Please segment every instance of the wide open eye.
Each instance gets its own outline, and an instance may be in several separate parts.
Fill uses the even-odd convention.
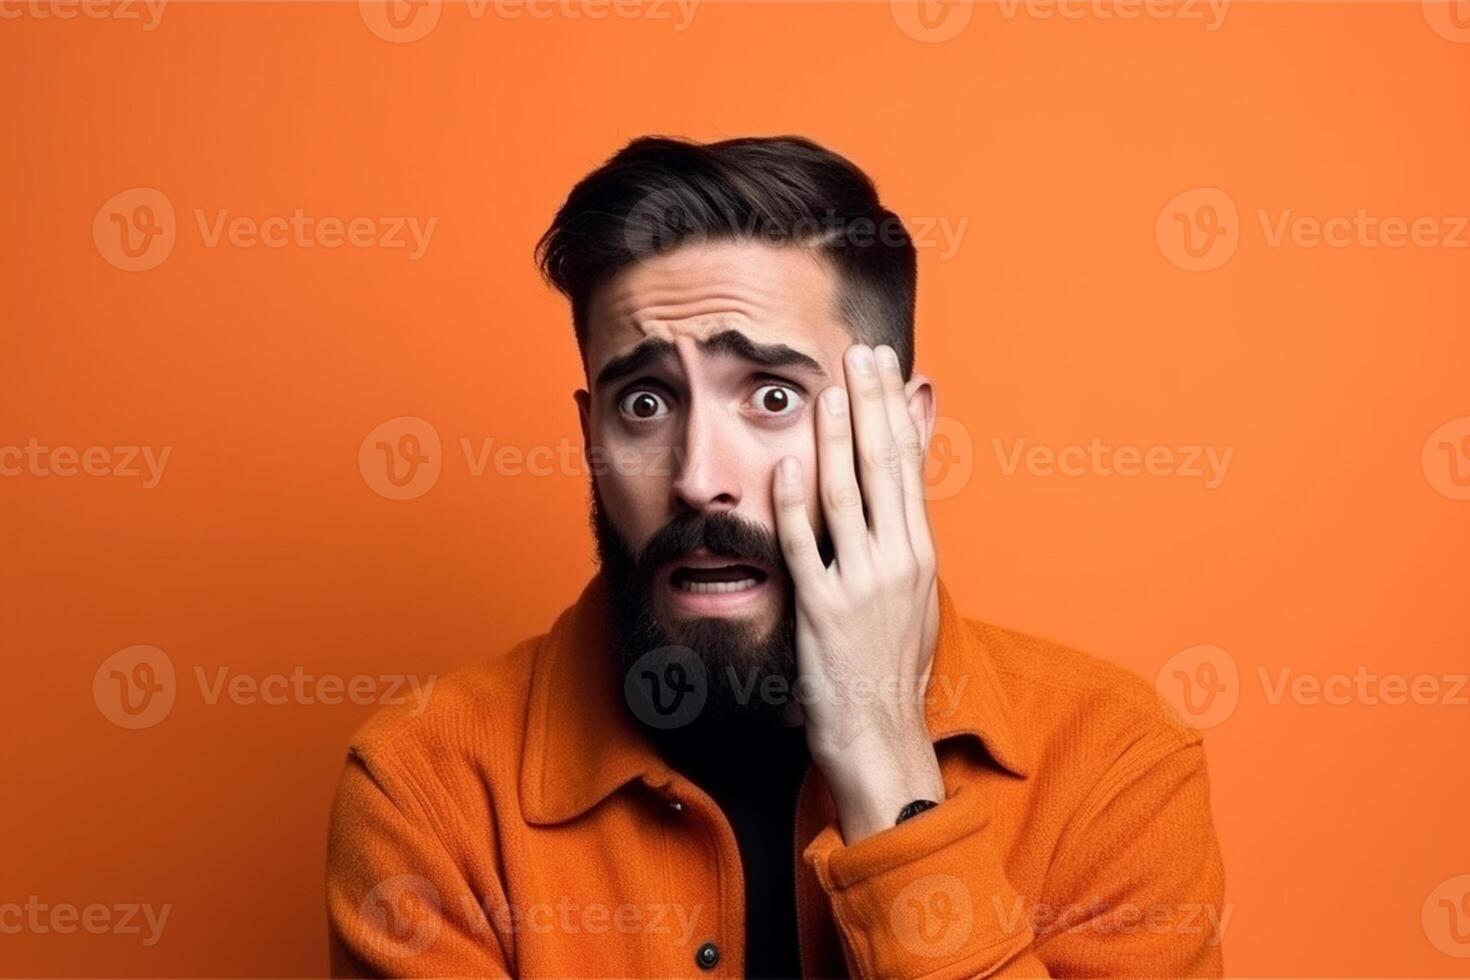
[[[641,421],[654,419],[669,413],[669,407],[662,396],[647,389],[635,389],[624,394],[619,402],[619,410],[625,417]]]
[[[803,406],[803,397],[793,386],[782,384],[767,383],[760,386],[752,394],[750,403],[756,411],[766,415],[781,416],[795,414]]]

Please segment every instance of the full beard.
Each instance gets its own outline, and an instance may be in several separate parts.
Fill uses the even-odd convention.
[[[630,712],[646,728],[686,732],[742,724],[773,723],[793,699],[797,679],[794,599],[789,575],[781,576],[786,585],[777,622],[763,633],[756,625],[739,618],[707,617],[684,620],[671,631],[660,621],[652,601],[656,571],[664,563],[701,547],[736,561],[747,558],[784,571],[785,565],[773,534],[733,515],[718,513],[681,515],[657,533],[639,556],[612,525],[593,486],[591,507],[601,575],[606,585],[614,656]],[[650,710],[640,678],[656,686],[670,675],[701,694],[680,714],[663,721]]]

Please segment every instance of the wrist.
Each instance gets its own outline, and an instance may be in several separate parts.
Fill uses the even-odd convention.
[[[832,796],[845,844],[850,844],[896,825],[901,810],[916,800],[944,801],[946,794],[942,777],[932,744],[926,738],[920,742],[914,740],[874,742],[867,745],[853,745],[837,756],[824,758],[814,752],[813,759],[822,771]]]

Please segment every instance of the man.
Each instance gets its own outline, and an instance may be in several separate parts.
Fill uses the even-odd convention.
[[[334,972],[377,975],[752,976],[1220,975],[1225,906],[1200,738],[1162,713],[1150,687],[1118,668],[1033,638],[960,618],[937,573],[921,471],[937,408],[934,384],[914,370],[915,248],[868,178],[848,161],[802,138],[695,142],[637,139],[576,186],[539,245],[543,272],[568,297],[588,382],[575,396],[589,462],[600,573],[546,634],[439,684],[425,713],[384,712],[356,736],[333,811],[328,886]]]

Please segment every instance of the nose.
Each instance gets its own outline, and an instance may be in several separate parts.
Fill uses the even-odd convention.
[[[739,469],[739,454],[733,443],[729,426],[714,409],[693,399],[687,414],[682,444],[675,460],[675,477],[672,484],[673,503],[676,511],[719,512],[734,510],[740,503],[742,493]]]

